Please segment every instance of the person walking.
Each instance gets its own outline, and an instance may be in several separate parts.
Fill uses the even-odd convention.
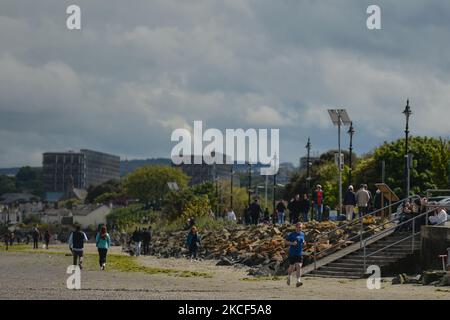
[[[279,200],[279,201],[276,207],[276,211],[278,216],[278,223],[281,225],[285,223],[285,217],[286,207],[283,201],[284,200]]]
[[[151,240],[151,236],[150,229],[148,230],[145,228],[144,228],[142,233],[143,249],[144,255],[148,255],[150,250],[149,249],[150,242]]]
[[[347,221],[349,221],[353,220],[354,213],[354,209],[356,205],[356,194],[354,193],[354,189],[352,185],[350,185],[344,197],[343,205],[344,205],[346,211],[346,215]]]
[[[99,258],[99,263],[101,270],[105,270],[106,264],[107,253],[110,246],[110,236],[107,232],[106,226],[103,225],[100,230],[101,231],[97,233],[96,238],[96,247],[98,248]]]
[[[9,248],[10,238],[11,240],[11,234],[9,230],[6,230],[4,237],[5,249],[7,252]]]
[[[32,233],[33,243],[33,249],[38,249],[38,248],[40,233],[36,225],[33,229]]]
[[[372,212],[373,208],[373,197],[372,193],[369,189],[367,184],[364,184],[364,188],[367,192],[369,195],[369,200],[367,208],[368,208],[367,210],[368,214],[370,212]]]
[[[140,229],[136,228],[134,232],[133,231],[132,239],[135,245],[135,257],[140,256],[141,252],[142,236]]]
[[[16,237],[14,232],[11,232],[10,235],[10,246],[13,246],[14,241],[15,237]]]
[[[44,234],[44,238],[45,246],[46,249],[49,249],[49,244],[51,237],[51,236],[48,230],[46,230]]]
[[[370,200],[370,196],[369,194],[365,188],[364,184],[361,184],[359,189],[355,196],[356,196],[356,204],[357,202],[359,216],[360,218],[368,213],[368,205]]]
[[[315,214],[317,218],[317,221],[322,221],[323,204],[324,204],[325,199],[325,195],[320,184],[317,184],[315,192],[314,190],[312,202],[314,207]]]
[[[291,274],[296,271],[297,282],[296,283],[296,287],[302,286],[301,277],[301,271],[303,259],[302,254],[303,247],[306,243],[305,240],[305,236],[302,230],[303,226],[301,222],[296,223],[296,229],[287,236],[285,240],[286,245],[289,245],[289,250],[288,255],[289,265],[287,279],[287,285],[290,285],[291,279]]]
[[[233,209],[229,210],[228,211],[228,207],[226,210],[226,218],[228,221],[232,221],[236,222],[237,220],[236,214],[235,214]]]
[[[260,217],[263,212],[258,202],[258,199],[254,199],[254,202],[250,205],[249,209],[252,220],[252,224],[257,225],[258,225]]]
[[[299,217],[301,212],[301,204],[300,195],[298,194],[296,194],[294,200],[290,202],[289,208],[290,212],[290,216],[292,220],[292,223],[295,224],[299,221]]]
[[[189,257],[192,262],[193,259],[197,260],[198,249],[201,243],[201,238],[199,234],[198,233],[197,227],[193,226],[187,237],[186,242],[189,252]]]
[[[304,194],[300,204],[300,209],[302,217],[303,222],[308,222],[309,220],[310,202],[310,201],[307,194]]]
[[[85,233],[81,231],[81,227],[77,224],[75,231],[70,234],[69,241],[69,247],[72,253],[73,259],[73,265],[78,265],[80,269],[82,269],[83,255],[84,247],[84,243],[88,241],[88,239]]]

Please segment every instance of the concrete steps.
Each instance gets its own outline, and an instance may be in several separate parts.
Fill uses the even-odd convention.
[[[390,266],[410,256],[414,253],[412,250],[412,239],[405,240],[397,244],[395,243],[410,235],[406,233],[395,233],[374,242],[366,247],[366,267],[373,265],[377,265],[381,268]],[[369,276],[365,274],[364,265],[364,249],[359,249],[335,260],[325,264],[316,269],[309,272],[306,276],[321,277],[345,278],[350,279],[360,279]],[[420,250],[420,242],[416,237],[414,244],[414,251]],[[392,247],[385,248],[390,245]]]

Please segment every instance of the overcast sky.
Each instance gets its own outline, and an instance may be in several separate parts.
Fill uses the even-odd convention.
[[[86,148],[117,154],[124,158],[169,157],[174,144],[170,140],[172,130],[179,127],[191,128],[194,120],[203,120],[206,128],[280,128],[280,160],[298,163],[298,157],[304,155],[307,137],[311,136],[314,151],[324,151],[337,146],[337,130],[329,120],[326,108],[345,107],[354,122],[356,133],[354,139],[355,151],[360,154],[369,151],[384,141],[403,137],[404,119],[402,112],[409,96],[413,113],[411,121],[411,134],[449,137],[450,131],[450,0],[363,1],[329,0],[222,0],[119,0],[0,0],[0,167],[42,164],[42,152]],[[82,12],[82,31],[71,31],[66,28],[66,7],[71,4],[80,5]],[[368,31],[366,9],[371,3],[381,6],[382,30]],[[341,143],[347,148],[349,139],[346,133]]]

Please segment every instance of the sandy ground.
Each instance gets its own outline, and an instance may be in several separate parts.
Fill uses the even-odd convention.
[[[217,299],[221,300],[250,299],[266,300],[291,299],[303,300],[314,299],[341,299],[345,300],[360,299],[418,299],[431,300],[450,299],[450,287],[441,288],[418,285],[390,285],[390,279],[383,279],[380,290],[369,290],[366,286],[366,280],[331,279],[307,277],[303,279],[304,285],[298,289],[293,285],[287,286],[284,276],[281,280],[257,280],[247,275],[247,268],[240,269],[226,266],[215,266],[215,261],[190,261],[183,259],[160,259],[153,257],[139,257],[138,262],[143,265],[153,267],[206,272],[212,275],[212,278],[198,277],[182,277],[166,274],[149,274],[138,272],[124,272],[109,270],[103,272],[94,268],[87,268],[82,271],[81,280],[81,290],[70,290],[65,287],[67,278],[66,269],[71,263],[71,257],[63,254],[21,252],[6,251],[0,246],[0,299],[197,299]],[[67,252],[65,245],[49,250],[53,252]],[[96,252],[94,247],[88,245],[87,252]],[[120,255],[120,248],[114,248],[112,252]],[[96,259],[92,255],[85,259]]]

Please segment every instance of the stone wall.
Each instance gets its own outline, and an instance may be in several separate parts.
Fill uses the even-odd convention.
[[[450,226],[422,226],[421,233],[422,246],[421,247],[421,265],[424,271],[425,270],[433,269],[438,270],[442,270],[442,261],[438,256],[442,254],[447,254],[447,248],[450,248]]]

